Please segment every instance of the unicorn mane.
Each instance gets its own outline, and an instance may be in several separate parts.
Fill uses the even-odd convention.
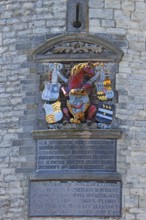
[[[71,75],[69,76],[74,76],[79,73],[79,71],[87,65],[87,63],[78,63],[80,64],[76,64],[71,70]]]

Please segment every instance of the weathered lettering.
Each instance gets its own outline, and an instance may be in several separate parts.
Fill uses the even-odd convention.
[[[113,140],[89,140],[91,139],[83,140],[67,140],[63,139],[61,140],[38,140],[37,143],[37,169],[39,170],[50,169],[93,169],[109,171],[115,171],[116,169],[116,152],[115,141]]]
[[[30,187],[30,216],[120,216],[121,202],[121,182],[96,182],[98,181],[82,182],[70,181],[66,182],[54,181],[32,181]]]

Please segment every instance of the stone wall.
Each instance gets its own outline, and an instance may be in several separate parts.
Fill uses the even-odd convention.
[[[39,45],[52,36],[57,34],[66,32],[66,6],[67,0],[1,0],[0,3],[0,109],[0,220],[5,220],[52,219],[50,218],[28,218],[28,194],[29,176],[35,169],[35,143],[32,139],[31,132],[36,126],[39,80],[39,66],[32,62],[30,55],[31,50]],[[123,186],[123,214],[121,218],[110,218],[108,219],[133,220],[146,220],[146,159],[145,155],[146,151],[146,137],[145,133],[146,127],[146,88],[145,84],[146,76],[145,72],[146,66],[146,33],[145,29],[146,23],[146,0],[89,0],[89,32],[97,35],[112,42],[121,48],[124,52],[124,56],[120,64],[119,73],[116,80],[116,88],[119,92],[119,102],[116,106],[116,117],[118,118],[119,126],[123,131],[123,135],[122,139],[118,140],[118,148],[117,152],[118,156],[118,171],[122,174]],[[98,220],[102,218],[95,218]]]

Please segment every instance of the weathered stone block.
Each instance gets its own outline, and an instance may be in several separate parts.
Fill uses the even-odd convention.
[[[46,21],[45,20],[41,20],[39,21],[35,21],[30,24],[29,25],[30,28],[39,27],[43,26],[41,27],[45,26]]]
[[[99,8],[97,9],[102,8],[104,7],[104,1],[102,0],[89,0],[89,7],[92,8]]]
[[[121,35],[119,34],[124,35],[125,35],[127,31],[125,30],[127,29],[121,28],[108,28],[107,31],[107,33],[116,34],[116,35],[118,34]]]
[[[66,25],[66,20],[62,19],[57,20],[59,19],[55,20],[55,18],[53,21],[49,21],[49,19],[46,23],[46,26],[50,27],[50,23],[51,23],[51,27],[55,27],[64,26]]]
[[[113,19],[113,10],[111,9],[90,9],[89,12],[89,16],[92,20],[92,18],[105,19]]]
[[[129,46],[131,49],[135,49],[135,50],[140,52],[141,51],[145,51],[145,39],[141,39],[133,40],[131,39],[129,42]]]
[[[22,7],[25,9],[29,9],[33,8],[34,4],[30,2],[27,2],[23,3]]]
[[[33,34],[38,34],[50,32],[49,31],[46,27],[37,27],[39,28],[34,28],[33,30]]]
[[[100,20],[96,19],[92,19],[91,18],[90,23],[91,28],[92,26],[95,27],[100,27],[101,25],[101,24]]]
[[[113,1],[115,0],[105,0],[105,8],[109,8],[112,9],[110,8],[116,9],[120,9],[121,7],[121,2],[119,0]]]
[[[145,12],[146,8],[146,4],[145,4],[142,2],[136,2],[136,11]]]
[[[98,33],[96,32],[100,33],[104,33],[106,30],[104,27],[92,26],[89,27],[89,32],[94,33]]]
[[[102,20],[102,26],[105,27],[115,27],[115,21],[113,20]]]
[[[22,50],[31,49],[31,43],[23,43],[19,44],[16,44],[16,50]]]
[[[20,147],[19,150],[19,154],[22,155],[29,155],[33,154],[34,156],[35,152],[35,148],[33,147]]]
[[[122,8],[125,12],[125,10],[128,11],[134,11],[135,7],[135,0],[133,1],[122,1]]]

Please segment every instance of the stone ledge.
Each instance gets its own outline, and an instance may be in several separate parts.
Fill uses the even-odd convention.
[[[117,172],[103,172],[92,170],[93,171],[89,170],[90,171],[86,170],[59,170],[55,171],[36,171],[36,172],[31,174],[30,176],[30,180],[32,181],[49,180],[58,180],[62,181],[69,180],[80,181],[84,180],[89,181],[95,180],[96,181],[120,181],[121,179],[121,175]]]
[[[33,130],[32,133],[33,139],[117,139],[121,138],[122,134],[122,131],[118,129],[101,130],[97,129],[87,130],[71,129],[65,130],[53,129],[55,130]]]

